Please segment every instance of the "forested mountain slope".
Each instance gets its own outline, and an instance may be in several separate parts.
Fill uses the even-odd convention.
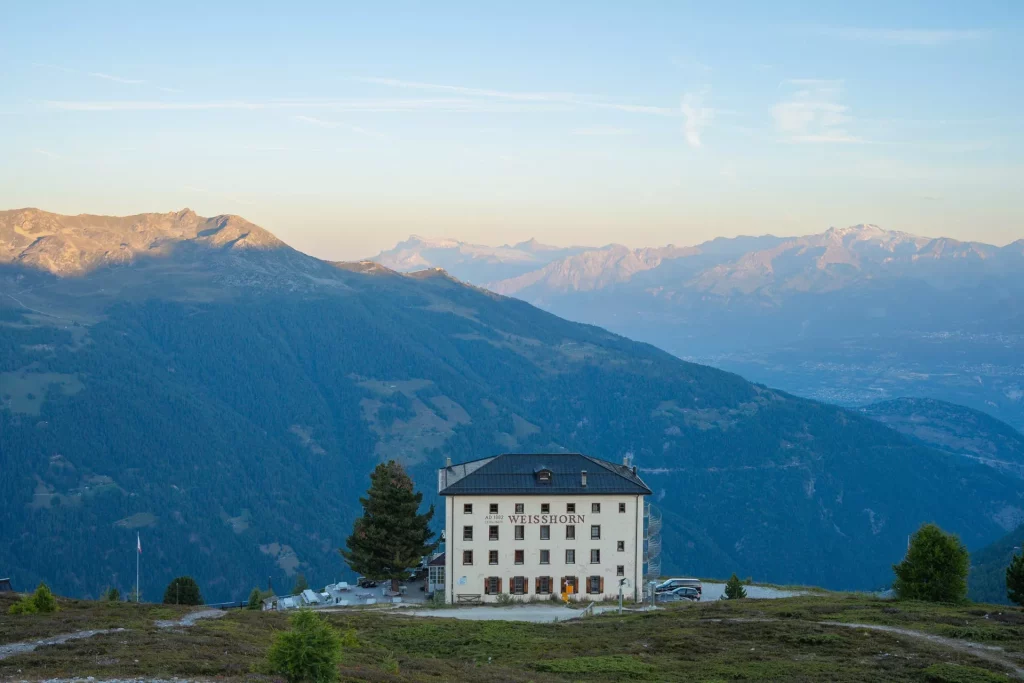
[[[916,398],[901,398],[873,404],[861,409],[863,413],[927,446],[973,459],[989,466],[1024,477],[1024,435],[1009,425],[985,413],[962,406],[932,399]]]
[[[1024,482],[986,467],[920,446],[863,415],[790,396],[592,327],[563,320],[526,304],[465,285],[436,270],[403,276],[373,264],[329,264],[296,252],[235,217],[200,218],[189,212],[110,219],[23,211],[0,213],[0,495],[0,573],[13,575],[20,587],[45,578],[60,592],[94,596],[107,584],[127,589],[133,581],[135,533],[143,535],[143,595],[153,599],[172,576],[187,573],[197,577],[208,600],[239,598],[269,577],[286,589],[298,570],[318,584],[347,574],[336,551],[349,532],[372,467],[383,458],[401,458],[430,499],[445,456],[457,461],[507,451],[567,449],[613,460],[632,454],[665,514],[663,570],[704,575],[741,574],[764,580],[864,589],[886,583],[911,531],[924,521],[935,521],[979,548],[1021,522]],[[80,268],[60,270],[24,255],[39,247],[39,224]],[[134,246],[117,260],[108,255],[122,243]],[[147,230],[159,233],[133,242],[129,234]]]

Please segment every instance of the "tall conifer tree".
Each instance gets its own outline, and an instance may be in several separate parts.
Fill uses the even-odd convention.
[[[423,495],[414,490],[413,482],[400,464],[392,460],[378,465],[371,474],[371,484],[366,497],[360,499],[364,514],[356,520],[346,548],[339,551],[352,570],[370,579],[379,580],[404,578],[410,568],[418,566],[422,558],[437,548],[437,542],[430,542],[433,534],[428,527],[435,511],[432,505],[425,514],[418,514]]]
[[[1010,564],[1006,570],[1006,579],[1008,598],[1013,602],[1024,607],[1024,548],[1020,555],[1014,554]]]

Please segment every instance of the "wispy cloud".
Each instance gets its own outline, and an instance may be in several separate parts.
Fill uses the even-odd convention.
[[[669,107],[618,102],[571,92],[525,92],[468,87],[455,85],[415,82],[389,78],[366,77],[355,79],[359,82],[376,84],[399,88],[454,93],[465,96],[524,102],[533,102],[564,105],[577,108],[586,107],[652,115],[671,116],[677,113]]]
[[[68,111],[96,112],[129,111],[247,110],[298,109],[349,112],[374,112],[378,113],[428,110],[448,112],[489,113],[564,111],[568,109],[566,105],[518,102],[501,102],[464,98],[428,98],[424,99],[294,99],[194,101],[122,100],[103,101],[95,100],[47,100],[42,103],[46,109]]]
[[[337,121],[326,120],[306,115],[298,115],[291,117],[298,122],[323,128],[334,129],[344,129],[367,137],[386,138],[387,136],[382,133],[354,125],[343,122]]]
[[[37,154],[53,159],[62,159],[62,156],[53,152],[43,149],[38,149],[38,148],[33,151]]]
[[[629,135],[633,134],[633,130],[628,128],[618,127],[606,125],[596,125],[588,127],[579,128],[572,131],[572,135],[591,136],[616,136]]]
[[[684,119],[683,130],[687,144],[695,148],[702,147],[702,132],[714,118],[715,110],[704,106],[704,100],[706,95],[706,91],[685,94],[682,99],[681,110]]]
[[[840,102],[844,84],[840,80],[792,79],[781,83],[779,87],[791,90],[787,98],[774,105],[772,113],[776,129],[787,141],[806,143],[855,143],[864,141],[847,130],[853,119],[848,106]]]
[[[172,93],[182,93],[181,89],[154,84],[145,79],[133,78],[129,78],[104,72],[86,72],[66,67],[44,63],[32,62],[31,65],[38,68],[61,71],[65,73],[108,81],[125,85],[140,86],[147,86],[163,92]]]
[[[146,83],[146,80],[124,78],[119,76],[98,72],[91,72],[87,74],[92,77],[124,84],[140,85]]]
[[[813,30],[819,34],[844,40],[881,43],[897,45],[933,46],[959,42],[978,41],[991,35],[987,30],[969,29],[915,29],[909,28],[899,29],[852,27],[817,27]]]

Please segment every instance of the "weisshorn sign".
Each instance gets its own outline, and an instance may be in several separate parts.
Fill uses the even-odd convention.
[[[581,524],[585,523],[585,515],[565,514],[558,515],[554,514],[528,515],[526,514],[508,515],[508,522],[515,524]]]

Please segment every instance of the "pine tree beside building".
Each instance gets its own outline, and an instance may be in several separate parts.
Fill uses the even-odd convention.
[[[428,527],[435,511],[432,505],[425,514],[418,514],[423,495],[415,490],[412,481],[400,464],[392,460],[378,465],[371,474],[371,484],[366,496],[360,499],[364,514],[356,520],[346,548],[339,551],[352,570],[374,581],[404,579],[410,568],[416,567],[424,556],[432,552],[437,546],[437,542],[431,542],[433,534]]]

